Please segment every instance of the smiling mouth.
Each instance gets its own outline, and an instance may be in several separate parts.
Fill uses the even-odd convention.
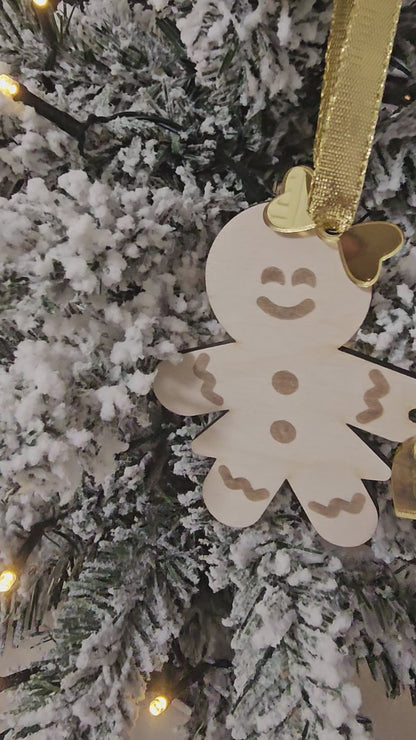
[[[314,310],[315,306],[315,302],[311,299],[306,299],[293,306],[280,306],[264,296],[260,296],[256,302],[259,308],[265,313],[275,318],[282,319],[297,319],[305,316]]]

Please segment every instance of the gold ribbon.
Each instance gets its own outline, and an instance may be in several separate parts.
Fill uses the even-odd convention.
[[[358,205],[373,139],[402,0],[334,0],[333,14],[326,56],[325,70],[314,150],[314,173],[308,209],[313,221],[320,230],[342,233],[348,229],[353,222]]]

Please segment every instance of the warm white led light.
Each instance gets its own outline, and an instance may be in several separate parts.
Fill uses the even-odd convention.
[[[150,703],[149,708],[149,712],[154,716],[158,716],[166,710],[168,706],[168,700],[163,696],[158,696]]]
[[[5,74],[0,74],[0,92],[7,96],[12,97],[18,92],[19,87],[18,83],[9,76]]]
[[[49,0],[33,0],[33,3],[35,6],[43,8],[47,6],[49,2]]]
[[[17,574],[13,571],[8,569],[0,573],[0,593],[5,593],[9,592],[16,582],[17,580]]]

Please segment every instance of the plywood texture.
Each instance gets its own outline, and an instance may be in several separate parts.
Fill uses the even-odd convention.
[[[377,510],[361,479],[389,480],[390,468],[347,425],[396,441],[402,441],[413,435],[416,429],[407,414],[416,404],[416,381],[407,374],[374,364],[362,357],[339,349],[360,326],[367,313],[372,290],[355,285],[346,275],[337,247],[329,245],[312,233],[301,238],[274,233],[263,221],[264,203],[246,210],[228,223],[215,240],[207,261],[206,278],[208,297],[216,316],[235,341],[186,353],[180,364],[161,363],[154,386],[157,397],[169,410],[186,415],[229,411],[193,441],[193,452],[216,459],[203,485],[204,502],[215,517],[230,526],[245,527],[258,520],[286,478],[315,528],[327,541],[344,546],[359,545],[371,537],[377,524]]]

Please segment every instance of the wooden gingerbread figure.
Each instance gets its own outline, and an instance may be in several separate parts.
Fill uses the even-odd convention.
[[[298,239],[273,232],[263,220],[264,203],[240,213],[227,224],[216,238],[208,257],[206,275],[208,297],[216,316],[235,341],[185,353],[179,365],[166,361],[160,364],[153,389],[161,403],[173,412],[184,415],[196,415],[219,411],[228,411],[193,441],[193,452],[216,459],[203,485],[203,496],[208,509],[221,523],[241,528],[256,523],[286,478],[318,533],[332,543],[348,547],[364,543],[376,529],[379,514],[362,480],[388,480],[391,470],[350,427],[354,427],[397,442],[413,436],[415,428],[408,416],[416,401],[416,383],[406,372],[386,368],[340,347],[360,326],[370,305],[371,288],[357,286],[347,276],[336,246],[328,245],[312,231]]]

